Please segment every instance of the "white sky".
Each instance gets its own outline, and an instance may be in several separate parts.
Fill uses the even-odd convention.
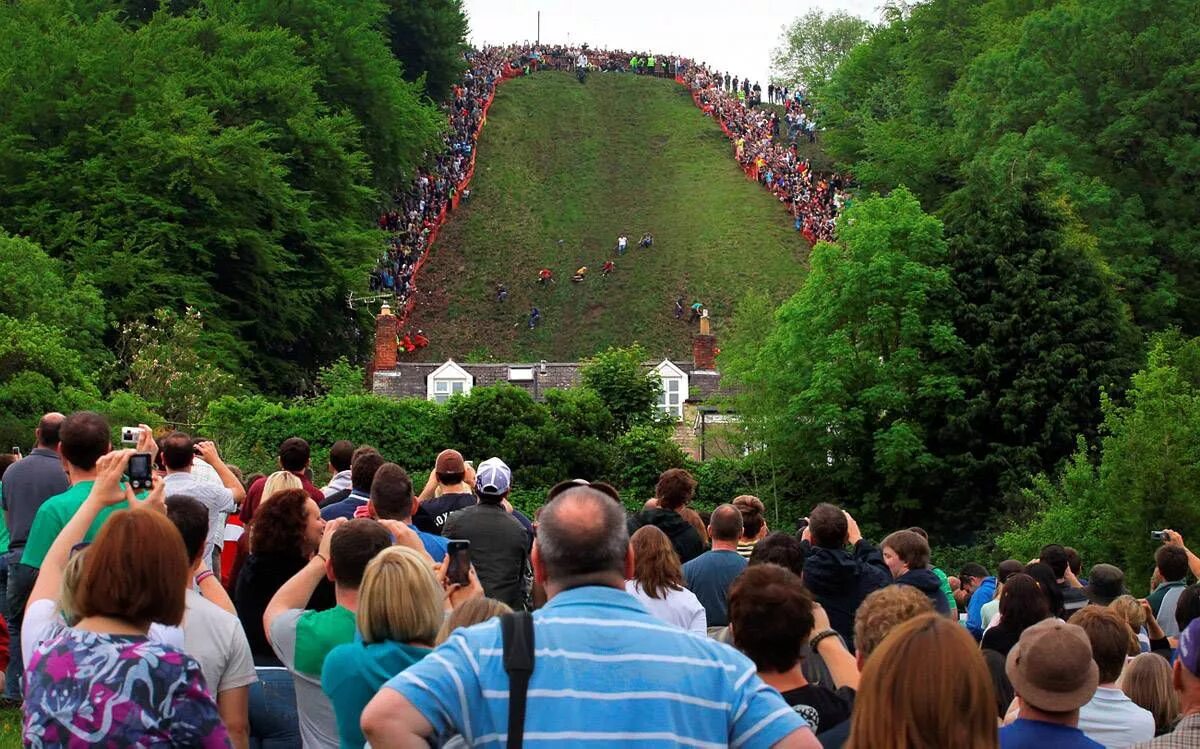
[[[679,54],[705,62],[716,69],[749,76],[767,88],[771,51],[777,46],[782,27],[811,9],[842,10],[878,23],[883,0],[757,0],[689,0],[670,2],[659,0],[463,0],[470,22],[470,43],[477,45],[533,41],[537,33],[537,11],[541,10],[541,39],[543,43],[587,43],[594,47],[649,51],[661,54]]]

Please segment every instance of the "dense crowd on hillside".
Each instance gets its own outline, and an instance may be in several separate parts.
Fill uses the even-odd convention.
[[[322,470],[314,470],[308,442],[293,436],[278,447],[278,472],[242,477],[209,440],[136,428],[136,449],[112,450],[110,426],[98,413],[46,414],[36,426],[31,454],[0,459],[5,538],[6,698],[22,705],[27,746],[383,747],[588,742],[767,747],[1188,747],[1200,738],[1200,583],[1200,561],[1175,530],[1162,530],[1148,599],[1128,596],[1124,571],[1100,561],[1087,569],[1075,551],[1050,538],[1036,560],[964,565],[955,577],[931,565],[929,539],[921,528],[899,529],[872,544],[850,514],[831,504],[818,503],[793,531],[768,528],[764,502],[745,494],[702,514],[691,506],[697,483],[683,468],[663,471],[652,498],[624,497],[610,484],[574,479],[555,485],[531,519],[507,502],[515,477],[500,456],[474,464],[449,447],[412,475],[371,446],[336,441]]]
[[[450,124],[443,151],[434,156],[431,164],[421,168],[413,184],[395,192],[393,207],[381,213],[377,222],[386,235],[386,246],[369,280],[370,290],[395,294],[398,308],[403,310],[413,297],[417,267],[432,244],[447,212],[468,195],[474,152],[488,105],[499,83],[506,78],[542,69],[573,70],[584,57],[590,69],[674,78],[692,89],[699,107],[716,118],[735,145],[735,157],[745,172],[785,203],[797,228],[809,242],[832,239],[837,216],[847,199],[845,178],[838,174],[816,175],[807,161],[797,156],[795,143],[800,134],[814,140],[817,127],[800,91],[768,85],[768,101],[785,106],[786,139],[780,138],[781,126],[778,112],[762,107],[762,85],[728,73],[715,72],[684,57],[643,52],[550,46],[540,48],[528,44],[488,47],[467,53],[468,69],[446,106]]]

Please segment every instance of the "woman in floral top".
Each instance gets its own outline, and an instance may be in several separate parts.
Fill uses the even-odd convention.
[[[132,509],[111,514],[88,550],[74,597],[81,619],[75,627],[59,625],[37,647],[25,673],[24,740],[29,747],[157,746],[227,747],[231,744],[197,662],[177,648],[147,638],[151,621],[175,626],[182,620],[188,565],[181,536],[162,512],[162,489],[158,478],[147,501],[141,503],[119,483],[133,451],[126,450],[101,456],[97,463],[99,475],[85,501],[57,538],[44,563],[29,602],[57,597],[61,573],[73,545],[81,539],[102,509],[126,500]]]

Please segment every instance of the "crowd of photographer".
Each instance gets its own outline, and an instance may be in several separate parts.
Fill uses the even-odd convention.
[[[327,485],[316,487],[308,443],[296,436],[279,445],[278,472],[243,478],[211,442],[174,431],[154,437],[146,426],[124,431],[136,448],[112,450],[109,424],[96,413],[43,416],[30,455],[0,460],[0,490],[8,539],[4,611],[11,634],[6,696],[23,707],[25,742],[31,746],[361,747],[502,745],[516,741],[820,747],[1186,747],[1200,738],[1200,584],[1200,562],[1175,530],[1160,531],[1149,598],[1129,596],[1121,569],[1099,562],[1086,571],[1072,549],[1049,542],[1036,560],[966,565],[953,577],[931,565],[928,537],[919,527],[897,530],[873,545],[850,515],[829,503],[816,505],[796,533],[768,529],[762,501],[744,495],[703,514],[690,507],[697,482],[683,469],[666,470],[640,512],[628,513],[615,487],[576,479],[555,486],[532,519],[510,505],[513,474],[499,457],[474,465],[452,448],[441,452],[422,485],[374,448],[342,441],[330,446]]]

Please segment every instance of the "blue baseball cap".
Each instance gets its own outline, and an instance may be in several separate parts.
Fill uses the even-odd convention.
[[[503,496],[508,493],[511,487],[511,470],[499,457],[492,457],[482,462],[476,471],[475,489],[478,494],[496,497]]]

